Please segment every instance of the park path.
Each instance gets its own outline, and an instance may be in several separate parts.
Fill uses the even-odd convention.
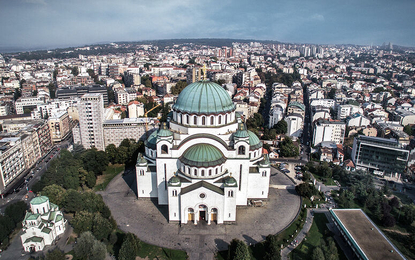
[[[288,245],[288,246],[284,248],[281,252],[282,260],[287,260],[291,259],[289,257],[290,252],[294,250],[298,245],[300,245],[303,240],[310,229],[313,222],[313,220],[314,216],[311,214],[311,210],[313,209],[307,209],[307,213],[306,222],[303,227],[303,229],[298,233],[299,234],[295,237],[294,242],[296,239],[297,243]]]

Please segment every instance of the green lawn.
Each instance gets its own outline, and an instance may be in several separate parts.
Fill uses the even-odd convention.
[[[326,238],[330,233],[326,225],[328,221],[324,213],[319,213],[314,215],[313,223],[311,227],[305,240],[295,249],[294,249],[290,255],[290,258],[294,260],[311,259],[311,255],[314,248],[320,245],[322,239]],[[339,247],[338,246],[339,259],[347,259]]]
[[[334,178],[327,178],[319,176],[320,175],[313,174],[314,177],[319,181],[324,183],[324,185],[329,186],[336,186],[336,184],[333,179]]]
[[[107,168],[103,173],[101,176],[98,176],[96,184],[94,188],[94,191],[97,191],[104,190],[111,180],[117,175],[124,170],[125,166],[121,164],[117,164],[115,165],[111,165],[107,166]]]
[[[141,248],[139,252],[139,257],[143,258],[148,257],[148,259],[166,259],[183,260],[188,259],[188,257],[185,251],[175,250],[160,247],[148,244],[141,242]]]

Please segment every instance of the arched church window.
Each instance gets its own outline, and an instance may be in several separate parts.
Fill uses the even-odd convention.
[[[228,118],[226,113],[225,116],[225,124],[227,124],[228,119],[227,121]]]
[[[241,155],[245,155],[245,147],[244,146],[240,146],[238,149],[238,154]]]
[[[214,118],[212,115],[210,118],[210,125],[214,125]]]
[[[231,190],[229,190],[228,193],[228,197],[233,197],[234,195],[233,191]]]
[[[266,177],[267,176],[267,172],[265,171],[263,171],[262,174],[263,177]]]
[[[194,125],[197,125],[197,116],[194,116]]]
[[[202,125],[206,125],[206,118],[204,115],[202,118]]]
[[[218,168],[215,169],[215,173],[217,176],[218,172]]]
[[[205,175],[205,171],[203,170],[201,170],[201,176],[204,177]]]
[[[172,196],[175,197],[177,197],[177,190],[173,190],[172,192]]]
[[[194,169],[194,175],[197,176],[197,171],[198,170]]]
[[[213,175],[212,174],[212,170],[210,168],[209,170],[209,176]]]
[[[222,116],[220,115],[219,114],[218,123],[220,125],[222,120]]]
[[[161,153],[163,154],[167,154],[168,153],[168,149],[167,145],[162,145],[161,148]]]
[[[189,119],[189,115],[186,115],[186,122],[188,125],[190,120]]]

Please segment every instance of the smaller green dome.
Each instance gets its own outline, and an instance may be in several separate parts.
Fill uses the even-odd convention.
[[[168,137],[173,135],[173,134],[168,128],[166,123],[163,123],[162,127],[158,130],[158,136],[161,137]]]
[[[229,187],[237,186],[237,183],[236,179],[231,176],[230,176],[224,180],[225,186],[231,186]]]
[[[259,148],[262,147],[262,143],[259,139],[257,135],[251,131],[247,130],[249,137],[250,150],[254,150]]]
[[[168,183],[169,183],[169,185],[173,186],[177,186],[181,184],[180,178],[178,176],[174,175],[175,176],[171,177]]]
[[[154,149],[152,150],[156,149],[157,137],[158,131],[154,131],[147,139],[145,143],[145,145],[149,148]]]
[[[239,123],[238,125],[238,129],[234,135],[234,137],[240,138],[244,138],[249,137],[248,132],[245,128],[244,124],[243,123]]]
[[[190,166],[201,167],[211,167],[219,165],[225,162],[227,160],[219,149],[211,145],[207,144],[197,144],[188,148],[179,159],[183,163]]]
[[[49,201],[48,197],[44,196],[40,196],[33,198],[30,203],[30,204],[35,205],[43,204],[44,203]]]

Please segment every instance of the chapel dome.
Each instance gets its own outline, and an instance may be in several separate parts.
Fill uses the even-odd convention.
[[[182,112],[192,114],[217,114],[225,112],[230,112],[235,110],[235,106],[231,98],[227,92],[219,85],[215,83],[208,81],[201,81],[195,82],[189,85],[180,93],[176,102],[173,106],[173,110],[178,112]]]
[[[254,150],[259,148],[263,146],[262,143],[256,134],[251,131],[248,130],[249,140],[250,150]]]
[[[179,159],[183,163],[189,166],[194,167],[213,167],[222,164],[227,160],[220,150],[212,145],[208,144],[197,144],[188,148]]]

